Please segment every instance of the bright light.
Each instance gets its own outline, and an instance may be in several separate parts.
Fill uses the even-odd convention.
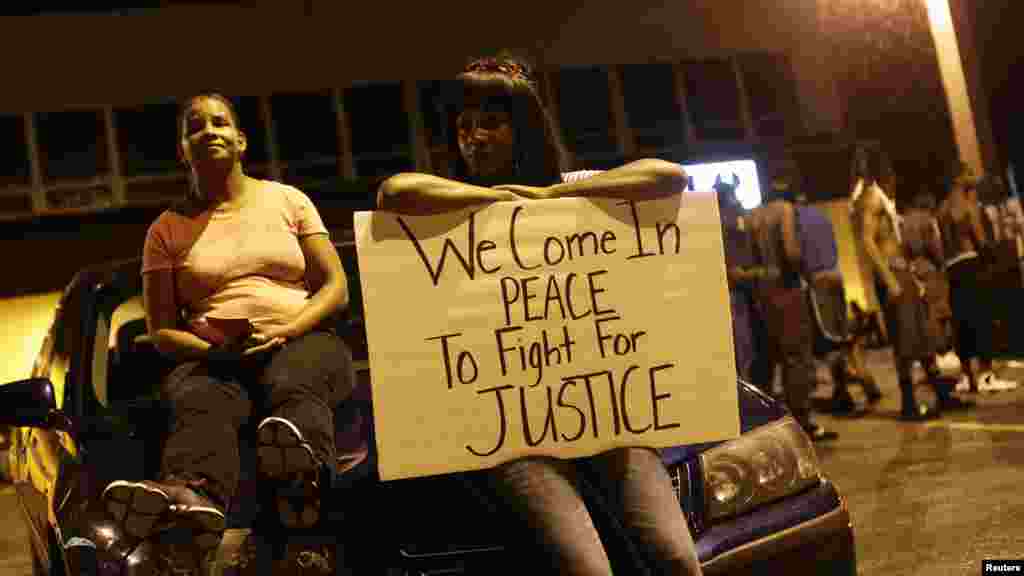
[[[731,184],[734,175],[738,176],[740,183],[736,191],[736,197],[745,209],[751,209],[761,204],[762,198],[758,177],[757,166],[753,160],[746,159],[720,162],[714,162],[682,164],[693,181],[693,189],[701,191],[712,191],[716,178],[720,175],[723,181]]]
[[[935,44],[941,79],[944,86],[954,130],[954,134],[961,160],[980,173],[984,173],[984,169],[971,102],[955,29],[948,0],[928,0],[926,4],[932,36]]]
[[[0,300],[0,312],[4,318],[5,328],[0,338],[0,349],[3,353],[3,362],[0,362],[0,384],[28,377],[34,361],[53,318],[55,307],[60,298],[61,292],[49,293],[18,297]]]

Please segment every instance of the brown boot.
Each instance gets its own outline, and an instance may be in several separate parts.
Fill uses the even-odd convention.
[[[191,530],[197,547],[204,551],[216,548],[226,525],[225,515],[220,506],[201,493],[205,480],[189,481],[169,476],[161,482],[149,481],[134,482],[126,481],[114,481],[105,488],[102,495],[109,513],[135,543],[148,539],[156,533],[173,528],[183,528]]]

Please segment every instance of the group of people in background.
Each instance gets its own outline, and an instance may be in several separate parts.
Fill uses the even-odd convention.
[[[829,220],[797,193],[786,170],[781,169],[772,180],[773,198],[751,211],[744,211],[734,193],[739,184],[737,178],[716,181],[724,239],[727,275],[733,314],[733,326],[737,373],[771,395],[777,369],[780,365],[784,400],[795,418],[814,441],[833,440],[838,435],[813,421],[811,414],[811,397],[816,381],[817,365],[815,356],[830,356],[838,395],[849,394],[845,387],[859,364],[847,335],[846,307],[834,233]],[[873,403],[881,396],[872,379],[862,379]]]
[[[883,170],[880,153],[857,150],[849,209],[858,252],[867,262],[895,363],[901,396],[900,419],[918,421],[934,418],[943,412],[971,409],[975,403],[957,394],[1015,389],[1018,383],[998,377],[992,367],[1001,327],[1005,331],[1011,295],[1004,291],[1021,284],[1020,258],[1024,251],[1024,222],[1019,201],[1008,197],[999,179],[986,181],[961,162],[951,172],[939,203],[931,190],[921,191],[902,212],[885,189],[892,189],[893,178]],[[782,395],[791,412],[815,442],[838,438],[811,419],[811,402],[819,361],[828,362],[834,386],[829,411],[836,414],[855,414],[876,406],[883,394],[864,364],[864,348],[873,317],[860,313],[850,322],[833,225],[823,212],[810,204],[794,180],[795,167],[791,162],[775,169],[770,200],[752,210],[744,211],[733,194],[738,182],[719,179],[715,186],[721,206],[738,373],[768,393],[773,392],[776,365],[782,364]],[[859,407],[848,389],[854,380],[863,386],[866,407]],[[979,200],[979,188],[990,185],[995,204],[985,206]],[[914,380],[915,365],[926,373],[923,383]],[[959,366],[962,374],[959,380],[949,374]]]

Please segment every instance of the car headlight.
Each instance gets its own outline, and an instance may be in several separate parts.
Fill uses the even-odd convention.
[[[708,520],[713,521],[741,514],[755,507],[801,491],[820,482],[820,469],[816,454],[809,438],[796,421],[789,416],[780,421],[757,428],[736,439],[711,449],[701,455],[703,470]]]

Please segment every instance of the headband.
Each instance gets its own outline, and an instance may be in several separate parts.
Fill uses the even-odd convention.
[[[464,73],[482,73],[499,74],[527,82],[531,82],[529,71],[522,65],[516,62],[492,57],[477,59],[471,63],[465,68]]]

